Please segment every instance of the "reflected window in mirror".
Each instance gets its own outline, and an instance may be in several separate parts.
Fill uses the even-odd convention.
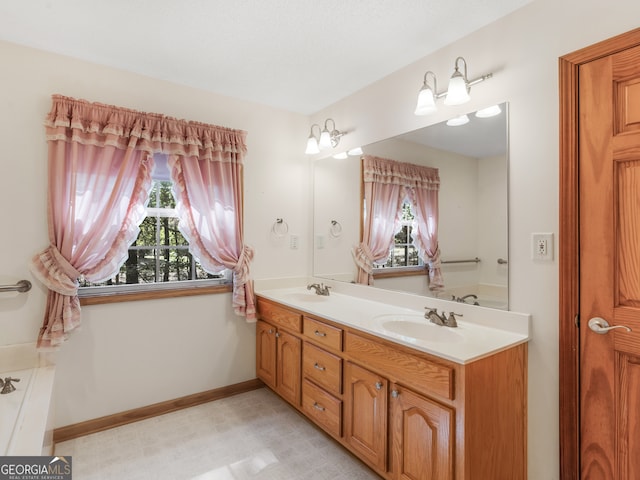
[[[420,257],[417,249],[412,243],[412,232],[414,228],[415,215],[412,210],[410,203],[406,199],[402,205],[401,224],[401,228],[399,232],[395,234],[393,245],[385,263],[383,264],[374,264],[374,277],[379,272],[384,271],[388,272],[390,268],[394,269],[396,274],[402,274],[406,267],[410,267],[410,271],[415,271],[415,267],[424,267],[424,263]]]

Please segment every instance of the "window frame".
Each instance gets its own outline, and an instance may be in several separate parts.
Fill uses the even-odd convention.
[[[418,265],[384,266],[376,266],[374,263],[372,275],[376,278],[390,278],[408,276],[428,275],[428,267],[418,255]],[[396,240],[397,236],[401,234],[403,229],[407,227],[415,228],[415,215],[413,212],[413,207],[409,199],[405,199],[400,208],[404,210],[406,204],[409,208],[409,212],[412,218],[401,221],[401,228],[394,236],[394,241],[390,249],[387,261],[393,256],[393,252],[397,245]],[[410,241],[410,234],[407,230],[407,241],[398,245],[407,248],[412,245]],[[408,250],[407,252],[407,260],[408,258]]]
[[[222,278],[204,279],[196,279],[160,282],[156,281],[146,283],[80,286],[76,295],[80,298],[80,306],[142,300],[231,292],[233,287],[231,270],[226,269]],[[175,208],[151,207],[147,205],[145,219],[151,216],[156,218],[167,217],[177,218]],[[137,250],[150,249],[162,250],[167,247],[159,243],[158,230],[156,230],[156,245],[130,245],[129,250],[133,247]],[[161,182],[170,182],[172,180],[153,175],[152,192],[155,188],[155,184]],[[182,245],[169,246],[174,249],[185,249]],[[197,261],[193,256],[192,261]],[[156,280],[158,274],[156,269]]]

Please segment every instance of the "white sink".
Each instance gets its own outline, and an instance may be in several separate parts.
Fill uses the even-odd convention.
[[[283,299],[288,299],[292,301],[303,302],[311,302],[315,303],[320,302],[324,302],[328,300],[330,296],[325,296],[319,295],[314,292],[289,292],[282,295]]]
[[[418,314],[386,314],[373,317],[379,324],[382,329],[388,332],[399,335],[407,339],[444,343],[455,343],[463,341],[464,338],[461,332],[454,328],[436,325],[432,323],[422,315]]]

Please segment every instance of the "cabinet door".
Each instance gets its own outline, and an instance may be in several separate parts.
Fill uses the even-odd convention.
[[[375,467],[382,471],[386,471],[387,455],[387,399],[388,381],[384,378],[347,361],[345,369],[345,401],[346,411],[345,440],[355,451]]]
[[[256,325],[256,374],[263,382],[273,389],[277,388],[276,387],[276,328],[269,324],[263,321],[258,321]]]
[[[392,384],[390,403],[390,423],[392,442],[391,456],[392,468],[392,478],[406,480],[449,480],[453,478],[454,436],[454,414],[450,408],[443,406],[402,387]]]
[[[301,339],[282,331],[277,331],[277,376],[277,385],[276,390],[281,396],[296,406],[300,406],[301,386]]]

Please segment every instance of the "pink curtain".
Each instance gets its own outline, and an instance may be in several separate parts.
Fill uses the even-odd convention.
[[[140,222],[144,219],[153,166],[153,153],[166,153],[177,158],[212,162],[240,164],[215,187],[223,187],[232,199],[224,204],[225,223],[216,223],[214,230],[232,228],[235,233],[224,240],[242,241],[241,223],[242,213],[242,174],[241,161],[246,149],[244,142],[245,132],[171,118],[163,115],[137,112],[132,110],[54,95],[51,109],[45,123],[49,152],[49,200],[48,217],[50,246],[32,258],[31,269],[49,290],[44,320],[38,339],[39,348],[55,347],[61,344],[80,323],[80,308],[77,296],[78,279],[81,275],[91,282],[99,282],[114,276],[126,259],[128,249],[138,235]],[[243,297],[245,306],[235,308],[250,319],[254,317],[253,293],[249,279],[249,263],[253,254],[248,246],[235,247],[223,244],[230,252],[216,253],[224,266],[233,265],[235,276],[234,303],[241,304]],[[193,223],[196,231],[211,229],[199,220]],[[199,203],[184,203],[186,209],[209,208]],[[190,180],[181,184],[180,190],[187,191]],[[197,238],[191,233],[191,239],[198,243]],[[236,262],[230,260],[236,254]],[[200,215],[194,211],[193,218]]]
[[[365,217],[362,243],[352,251],[358,268],[358,283],[373,285],[373,264],[388,257],[395,235],[399,230],[401,206],[405,198],[409,198],[416,216],[416,222],[412,238],[420,256],[429,266],[429,289],[436,290],[443,286],[440,264],[440,253],[438,245],[438,200],[439,180],[438,169],[405,163],[373,156],[363,156],[363,174],[365,201]]]
[[[246,150],[244,132],[218,129],[207,133],[201,152],[178,152],[169,156],[176,207],[180,221],[180,229],[190,245],[190,250],[208,273],[217,273],[224,269],[231,269],[233,273],[233,306],[236,314],[245,316],[247,320],[255,320],[255,302],[252,285],[249,276],[249,267],[254,251],[244,243],[242,226],[243,210],[242,194],[243,170],[243,157]]]
[[[49,147],[48,160],[48,201],[49,247],[33,257],[30,267],[33,273],[49,289],[43,325],[39,333],[38,347],[42,349],[59,346],[80,323],[80,308],[77,294],[79,276],[84,275],[89,281],[100,282],[113,276],[127,257],[128,248],[138,235],[139,225],[145,214],[144,206],[150,189],[153,160],[149,152],[141,148],[143,128],[127,124],[120,112],[101,106],[95,106],[56,96],[46,122],[46,135]]]
[[[373,266],[375,262],[387,259],[396,233],[400,230],[401,207],[406,194],[402,181],[397,181],[393,170],[396,162],[372,156],[363,156],[363,171],[365,206],[364,204],[364,225],[362,242],[353,249],[353,256],[358,268],[357,283],[373,285]]]
[[[418,251],[418,255],[429,266],[429,290],[439,290],[444,286],[441,268],[440,250],[438,240],[439,210],[438,200],[439,186],[439,177],[438,170],[434,168],[417,166],[410,166],[413,173],[408,190],[410,200],[415,216],[415,223],[412,233],[413,244]]]

